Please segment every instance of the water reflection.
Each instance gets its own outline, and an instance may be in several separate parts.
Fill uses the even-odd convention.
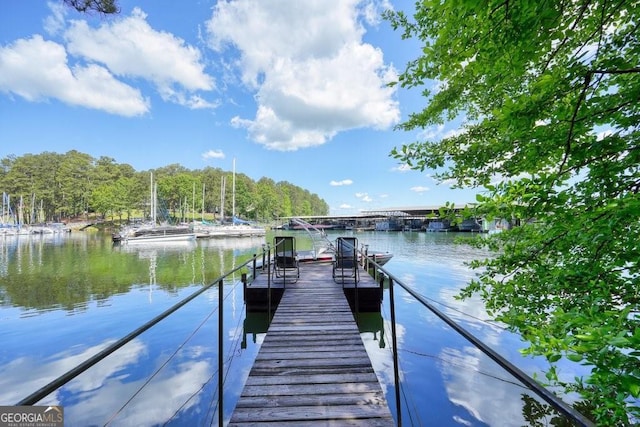
[[[464,421],[470,425],[477,421],[491,425],[524,425],[521,402],[511,397],[525,393],[527,389],[511,378],[491,360],[474,347],[467,346],[462,348],[443,348],[439,356],[439,365],[444,381],[446,391],[452,404],[460,406],[471,414],[472,418]]]
[[[19,357],[0,367],[0,402],[10,402],[14,403],[42,387],[112,344],[116,340],[108,339],[97,345],[84,348],[73,347],[40,360],[33,356],[25,356]],[[78,392],[94,390],[100,387],[108,377],[117,372],[138,359],[145,349],[140,340],[134,340],[124,348],[117,358],[108,358],[88,372],[70,383],[67,387],[69,391]],[[52,399],[43,404],[59,405],[61,401],[54,395]]]
[[[518,426],[527,425],[535,408],[542,404],[539,399],[493,361],[458,335],[411,296],[399,288],[395,288],[399,359],[402,418],[405,423],[415,425],[471,425]],[[487,256],[486,252],[452,244],[453,236],[425,233],[399,233],[379,238],[387,240],[381,249],[392,251],[395,256],[385,267],[442,311],[529,374],[540,373],[547,365],[544,359],[523,358],[519,351],[523,344],[518,336],[506,330],[501,324],[490,321],[481,300],[477,297],[461,301],[455,298],[459,291],[476,274],[464,264],[468,260]],[[388,348],[379,348],[373,338],[361,335],[394,414],[396,410],[391,337],[389,295],[387,288],[382,308]],[[576,366],[571,366],[569,372],[577,373]]]
[[[49,244],[41,239],[0,241],[0,404],[13,404],[66,370],[152,318],[201,287],[218,279],[223,271],[231,270],[259,251],[265,239],[255,238],[200,240],[188,247],[116,247],[104,236],[72,233],[63,244]],[[217,418],[217,318],[218,290],[216,286],[48,398],[48,402],[64,404],[69,425],[103,424],[111,419],[114,425],[148,425],[152,424],[205,425]],[[508,375],[403,291],[396,292],[397,329],[400,358],[403,418],[405,425],[525,425],[540,403],[531,399]],[[464,265],[464,261],[484,254],[452,244],[452,236],[429,233],[356,233],[360,241],[377,250],[394,252],[394,257],[385,267],[528,373],[541,371],[541,360],[522,358],[518,351],[523,346],[518,337],[489,322],[480,300],[457,301],[453,297],[473,273]],[[225,415],[229,417],[269,325],[266,313],[245,313],[238,272],[233,280],[224,282],[224,341]],[[368,313],[358,316],[361,336],[394,413],[395,393],[388,289],[380,313]]]
[[[186,245],[162,245],[114,246],[104,235],[74,234],[62,244],[49,244],[43,239],[0,240],[0,336],[4,345],[0,357],[0,404],[14,404],[155,316],[205,284],[209,284],[261,248],[264,239],[227,239],[192,242]],[[202,413],[215,398],[217,369],[211,361],[216,360],[218,332],[214,314],[218,307],[217,286],[173,315],[46,398],[46,403],[58,403],[64,406],[69,425],[86,425],[107,422],[112,416],[115,425],[146,425],[173,420],[178,424],[203,424],[202,420],[211,420],[218,409],[214,406]],[[226,363],[235,366],[233,376],[227,378],[229,396],[239,393],[251,363],[242,361],[244,357],[255,357],[257,346],[249,343],[241,349],[242,328],[238,326],[243,318],[242,287],[232,280],[225,284],[225,318],[224,343]]]
[[[244,350],[248,345],[248,337],[251,337],[250,341],[254,344],[261,344],[268,329],[271,320],[267,311],[254,311],[246,310],[245,317],[243,324],[243,338],[241,346]]]
[[[357,313],[356,318],[361,337],[365,343],[371,341],[374,343],[378,343],[379,348],[386,348],[384,325],[384,320],[380,312],[368,312],[364,313]]]

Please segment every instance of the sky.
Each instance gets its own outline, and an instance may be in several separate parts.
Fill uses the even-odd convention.
[[[421,55],[419,42],[403,40],[380,15],[384,10],[411,7],[413,2],[389,0],[187,0],[119,0],[119,15],[81,14],[63,4],[62,0],[0,1],[0,158],[31,153],[81,151],[97,159],[105,155],[142,171],[177,163],[193,171],[209,167],[232,171],[234,159],[237,171],[257,180],[263,177],[292,183],[320,196],[329,204],[331,215],[350,215],[365,211],[399,207],[474,202],[477,190],[454,190],[433,180],[430,171],[412,171],[389,156],[392,149],[414,141],[436,140],[458,130],[453,124],[406,132],[393,128],[426,105],[420,88],[409,90],[390,85],[405,68],[407,63]]]

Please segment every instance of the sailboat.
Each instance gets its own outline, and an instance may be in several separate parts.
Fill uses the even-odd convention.
[[[185,242],[194,241],[196,236],[192,228],[186,225],[172,225],[166,224],[158,225],[157,220],[157,184],[154,184],[153,177],[153,173],[151,173],[151,191],[150,195],[151,207],[150,206],[151,220],[149,223],[135,225],[126,227],[112,236],[113,241],[127,244],[150,243]]]
[[[232,215],[231,224],[205,224],[204,221],[200,224],[194,224],[194,230],[197,234],[197,238],[228,237],[261,237],[266,235],[266,230],[262,227],[257,226],[236,217],[235,212],[235,157],[233,163],[232,211]],[[224,205],[225,183],[224,176],[221,185],[221,221],[224,221]]]

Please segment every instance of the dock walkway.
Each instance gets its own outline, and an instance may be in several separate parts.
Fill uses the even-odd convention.
[[[231,418],[229,426],[264,425],[328,426],[394,426],[394,421],[360,336],[357,326],[341,285],[333,282],[331,264],[300,265],[300,279],[294,284],[288,283]],[[363,272],[363,278],[369,276]]]

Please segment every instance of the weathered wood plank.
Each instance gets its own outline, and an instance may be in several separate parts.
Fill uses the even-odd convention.
[[[365,359],[368,363],[369,359],[366,351],[363,349],[349,350],[337,352],[333,350],[324,349],[324,350],[319,349],[316,351],[303,351],[299,352],[295,355],[295,359],[299,360],[308,359],[318,360],[321,359]],[[279,352],[259,353],[255,361],[262,360],[284,359],[292,356],[289,351],[281,351]]]
[[[246,396],[242,401],[242,405],[236,408],[262,408],[272,406],[278,406],[282,407],[291,406],[309,406],[338,405],[363,405],[372,404],[379,405],[386,404],[385,398],[382,392],[376,391],[370,392],[362,392],[357,395],[352,393],[342,394],[324,395],[308,394],[292,396],[281,395],[273,396]]]
[[[347,394],[352,394],[356,397],[362,393],[376,392],[381,390],[377,381],[369,381],[371,382],[353,383],[298,384],[281,384],[261,386],[245,386],[241,397],[252,396],[294,396],[310,394],[320,396],[324,395]],[[242,398],[237,405],[241,404]]]
[[[388,412],[380,408],[381,405],[344,405],[302,406],[298,406],[255,408],[239,408],[234,414],[232,422],[270,421],[274,420],[285,421],[292,421],[331,420],[338,421],[354,419],[387,418],[390,423],[386,425],[393,425],[393,421]]]
[[[238,427],[250,426],[255,427],[389,427],[389,421],[382,418],[370,418],[368,419],[356,419],[346,420],[344,419],[336,421],[331,420],[313,421],[294,420],[294,421],[279,420],[274,422],[268,421],[252,421],[245,423],[239,422],[235,422],[231,425]]]
[[[373,382],[378,381],[376,377],[370,373],[353,373],[339,374],[335,373],[323,374],[305,374],[298,375],[276,376],[249,376],[246,383],[247,386],[252,385],[256,386],[265,385],[290,384],[329,384],[343,382],[359,383],[368,382]]]

